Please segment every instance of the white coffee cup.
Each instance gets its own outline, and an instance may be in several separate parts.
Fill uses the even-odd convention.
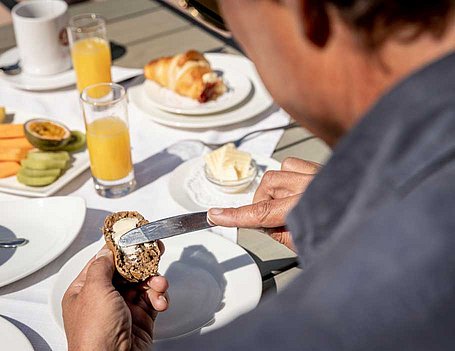
[[[19,3],[12,10],[12,16],[17,46],[19,51],[20,59],[20,64],[24,73],[35,75],[50,75],[65,71],[71,67],[71,62],[67,37],[66,28],[68,21],[68,16],[67,11],[68,5],[63,0],[32,0]]]

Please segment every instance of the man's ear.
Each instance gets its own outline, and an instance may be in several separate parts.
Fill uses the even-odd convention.
[[[324,1],[316,0],[300,0],[300,9],[298,15],[302,24],[304,33],[308,39],[315,45],[321,48],[325,46],[330,36],[330,21],[326,6]]]

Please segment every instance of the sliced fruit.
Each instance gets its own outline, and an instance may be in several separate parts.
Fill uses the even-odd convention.
[[[21,161],[21,165],[28,168],[32,169],[43,170],[59,168],[57,169],[63,169],[66,167],[67,161],[65,160],[57,160],[53,159],[49,160],[38,160],[28,159],[28,158]]]
[[[21,172],[20,171],[17,175],[17,180],[24,185],[36,187],[45,186],[53,183],[58,177],[59,176],[54,176],[34,177],[30,177],[26,175],[25,175]]]
[[[61,169],[50,169],[42,170],[32,169],[25,167],[21,167],[19,173],[28,177],[45,177],[52,176],[56,177],[60,176],[60,175],[62,171]]]
[[[10,161],[5,161],[7,162],[0,162],[0,178],[3,178],[15,175],[19,171],[20,167],[19,163]]]
[[[69,161],[70,159],[68,152],[64,151],[52,152],[36,151],[32,151],[28,153],[27,158],[27,159],[31,160],[35,160],[39,161],[44,160],[60,160]]]
[[[84,148],[86,143],[86,138],[85,134],[79,131],[71,131],[71,139],[68,144],[64,146],[62,150],[64,150],[68,152],[76,152]]]
[[[0,137],[1,139],[8,138],[21,138],[25,137],[24,132],[23,124],[0,124]]]
[[[32,145],[42,150],[50,151],[62,149],[71,139],[71,132],[67,127],[60,123],[45,119],[33,119],[26,122],[24,126],[25,135]]]
[[[28,150],[20,148],[0,148],[0,161],[14,161],[18,162],[27,157]]]
[[[33,145],[25,138],[10,138],[6,139],[0,139],[0,148],[21,148],[29,150],[33,148]]]

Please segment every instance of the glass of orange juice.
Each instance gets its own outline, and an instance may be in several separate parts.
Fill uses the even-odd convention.
[[[124,196],[132,191],[136,185],[131,154],[126,93],[123,87],[114,83],[99,83],[85,87],[80,96],[86,129],[87,143],[90,159],[90,165],[96,191],[102,196],[111,198]]]
[[[80,93],[87,86],[99,83],[109,83],[112,81],[111,76],[111,55],[109,43],[107,39],[106,24],[105,20],[101,17],[95,14],[83,14],[74,16],[70,19],[68,29],[69,39],[71,46],[71,56],[77,80],[77,87]],[[104,91],[93,91],[92,94],[104,95]]]

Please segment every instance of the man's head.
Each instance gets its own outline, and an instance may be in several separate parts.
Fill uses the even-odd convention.
[[[455,32],[452,22],[452,11],[455,6],[455,0],[281,0],[223,0],[221,4],[224,15],[235,36],[255,63],[266,85],[278,103],[306,127],[333,145],[371,106],[381,95],[401,78],[430,61],[452,50],[455,46]]]

